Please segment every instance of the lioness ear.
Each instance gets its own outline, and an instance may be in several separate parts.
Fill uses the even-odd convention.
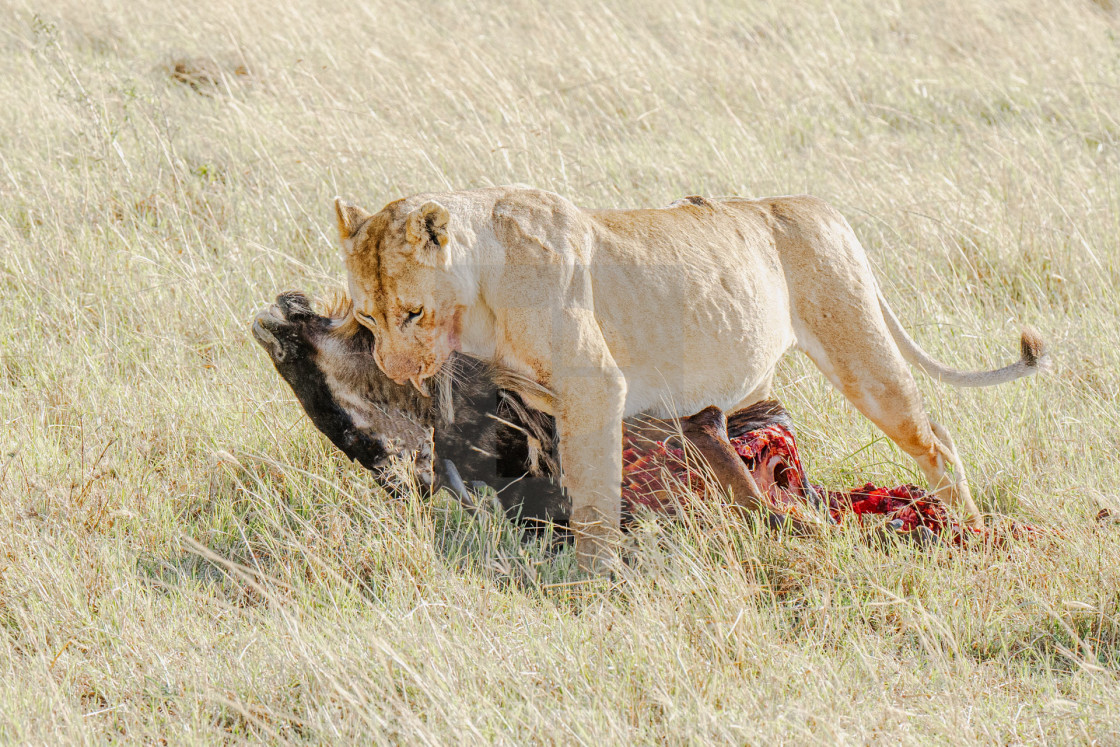
[[[346,253],[351,253],[354,248],[352,238],[371,215],[360,207],[345,202],[339,197],[335,197],[335,206],[338,223],[341,244]]]
[[[406,235],[408,242],[415,248],[417,260],[433,266],[445,268],[451,258],[445,247],[449,241],[448,225],[450,217],[446,208],[436,202],[428,201],[409,214],[406,224]]]

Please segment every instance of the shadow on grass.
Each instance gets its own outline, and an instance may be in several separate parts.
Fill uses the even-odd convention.
[[[579,575],[565,529],[551,525],[523,526],[508,519],[495,501],[482,500],[478,512],[468,512],[446,491],[433,496],[416,487],[401,498],[390,497],[364,470],[342,464],[329,476],[261,456],[220,454],[211,472],[207,494],[186,505],[180,514],[181,539],[168,545],[167,552],[148,554],[137,563],[138,575],[160,586],[171,586],[187,582],[212,586],[236,604],[253,603],[252,584],[232,577],[239,574],[287,589],[309,592],[338,583],[373,601],[380,598],[383,589],[410,575],[416,583],[431,584],[442,574],[475,574],[500,587],[541,588],[570,583]],[[193,543],[213,554],[204,558]],[[410,475],[397,475],[407,483]]]

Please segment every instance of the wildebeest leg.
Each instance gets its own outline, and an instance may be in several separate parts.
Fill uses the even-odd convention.
[[[761,490],[741,459],[731,446],[727,435],[725,414],[719,408],[712,406],[680,421],[681,431],[703,457],[723,491],[730,495],[737,506],[753,512],[767,510],[765,498]]]
[[[811,530],[809,525],[775,510],[769,504],[754,478],[729,441],[726,417],[721,409],[711,406],[693,415],[676,421],[647,420],[633,426],[640,429],[641,435],[656,438],[659,430],[662,438],[678,432],[690,442],[705,461],[721,490],[731,497],[736,507],[744,511],[762,515],[772,529],[787,526],[799,534],[808,534]]]
[[[741,510],[762,514],[771,528],[776,529],[784,526],[800,535],[806,535],[815,530],[813,526],[776,510],[771,507],[753,476],[731,444],[727,432],[727,420],[723,411],[713,405],[681,421],[681,430],[705,460],[723,491],[728,494]]]

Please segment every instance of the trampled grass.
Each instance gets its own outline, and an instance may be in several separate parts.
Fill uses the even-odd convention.
[[[0,741],[37,743],[126,741],[631,742],[1083,742],[1120,740],[1120,524],[1094,519],[1104,507],[1120,516],[1117,322],[1120,305],[1120,13],[1112,2],[631,2],[327,3],[303,1],[98,4],[5,2],[0,19]],[[850,539],[786,540],[736,524],[720,529],[648,521],[634,533],[633,567],[616,582],[582,579],[570,557],[492,517],[465,517],[450,501],[391,501],[317,434],[247,332],[252,313],[284,288],[330,292],[342,279],[329,198],[338,193],[372,208],[410,192],[512,182],[542,185],[590,206],[659,206],[686,194],[815,193],[841,208],[865,244],[892,305],[917,339],[941,360],[978,369],[1015,358],[1018,325],[1031,323],[1052,343],[1054,372],[993,390],[959,391],[920,381],[931,413],[954,431],[982,509],[1055,530],[1037,543],[1000,551],[876,551]],[[794,414],[814,478],[829,485],[917,480],[913,467],[796,355],[784,365],[777,393]]]

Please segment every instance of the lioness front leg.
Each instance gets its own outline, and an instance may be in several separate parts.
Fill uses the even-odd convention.
[[[572,378],[558,382],[559,405],[556,418],[564,485],[570,495],[572,506],[570,525],[574,533],[579,568],[591,572],[608,571],[618,546],[621,503],[622,445],[621,438],[625,386],[620,375],[599,380]]]
[[[622,432],[627,385],[600,333],[598,325],[589,309],[562,311],[552,366],[552,387],[556,397],[555,414],[562,469],[562,483],[569,493],[572,505],[570,525],[574,535],[579,568],[591,572],[606,572],[614,559],[618,545],[621,508]]]

